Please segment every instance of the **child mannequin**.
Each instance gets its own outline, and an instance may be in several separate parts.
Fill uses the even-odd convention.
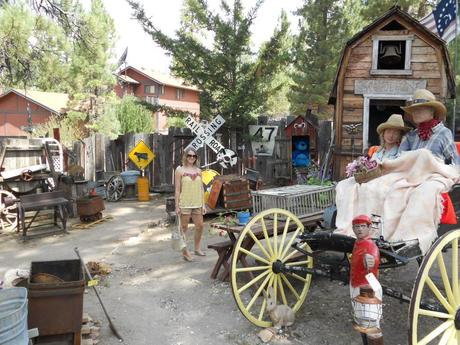
[[[371,222],[369,217],[365,215],[360,215],[356,217],[352,221],[353,230],[357,238],[353,248],[350,275],[350,289],[351,299],[359,295],[359,288],[364,285],[368,285],[365,275],[371,271],[377,279],[378,275],[378,269],[380,261],[379,250],[377,246],[371,238],[370,233],[370,228]],[[381,299],[383,294],[379,290],[376,294],[377,298]]]
[[[377,246],[372,239],[370,235],[371,225],[371,221],[369,217],[365,215],[359,215],[352,220],[352,227],[357,239],[356,239],[352,253],[350,276],[350,294],[352,299],[359,295],[361,287],[370,287],[365,276],[369,272],[373,273],[376,278],[378,277],[378,269],[380,261],[379,250]],[[373,333],[361,333],[363,344],[372,345],[383,345],[383,336],[380,330]],[[382,289],[375,291],[375,297],[382,300]],[[377,322],[377,328],[380,328],[379,323],[380,319]]]

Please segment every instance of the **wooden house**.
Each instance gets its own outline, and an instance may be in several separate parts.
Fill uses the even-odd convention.
[[[66,112],[67,105],[69,98],[68,94],[51,92],[44,92],[32,90],[26,90],[12,89],[0,95],[0,137],[26,137],[28,134],[26,130],[31,130],[33,126],[42,123],[47,122],[52,115],[61,115]]]
[[[184,80],[160,73],[155,71],[144,69],[138,69],[131,66],[127,66],[118,73],[118,82],[114,89],[117,96],[122,97],[126,94],[130,94],[139,98],[149,103],[163,105],[179,110],[186,111],[193,113],[199,116],[200,112],[200,90],[196,87],[185,83]],[[166,133],[168,128],[167,119],[167,114],[159,112],[153,114],[155,131],[162,133]]]
[[[347,163],[357,156],[367,151],[367,147],[380,144],[376,129],[379,124],[386,121],[392,113],[404,114],[400,106],[410,99],[416,89],[428,89],[442,102],[455,97],[454,79],[447,49],[445,42],[422,25],[415,19],[397,7],[393,7],[388,12],[350,39],[344,48],[339,64],[329,103],[334,105],[335,144],[334,157],[334,179],[343,179]]]

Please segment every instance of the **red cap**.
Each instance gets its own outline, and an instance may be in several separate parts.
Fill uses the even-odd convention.
[[[367,223],[369,226],[371,223],[371,222],[370,218],[366,215],[358,215],[352,220],[352,224],[358,224]]]

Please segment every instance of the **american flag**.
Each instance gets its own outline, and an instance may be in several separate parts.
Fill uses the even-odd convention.
[[[443,39],[448,43],[455,38],[456,34],[456,28],[457,0],[441,0],[441,1],[434,10],[434,11],[425,17],[420,20],[420,23],[426,27],[431,31],[439,36]]]

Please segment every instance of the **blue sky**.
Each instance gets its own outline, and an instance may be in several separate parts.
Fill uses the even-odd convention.
[[[118,36],[118,41],[115,48],[115,54],[118,58],[128,45],[128,64],[138,67],[144,67],[158,70],[167,73],[170,59],[160,47],[154,43],[150,37],[144,33],[139,23],[130,17],[132,12],[125,0],[103,0],[108,11],[114,20]],[[255,47],[259,46],[261,42],[269,39],[277,23],[282,8],[285,9],[290,17],[294,33],[297,25],[296,18],[290,13],[302,5],[303,0],[266,0],[259,11],[255,22],[253,26],[253,42]],[[183,0],[141,0],[148,14],[156,26],[164,32],[172,36],[180,24],[180,11]],[[217,10],[220,0],[208,0],[208,4]],[[256,0],[242,0],[246,8],[250,8],[254,4]],[[84,3],[89,3],[89,0],[83,0]]]

